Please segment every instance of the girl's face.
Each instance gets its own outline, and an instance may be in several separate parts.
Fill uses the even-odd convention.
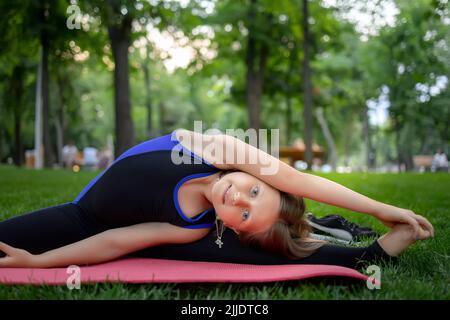
[[[247,173],[238,171],[229,173],[221,177],[212,187],[212,203],[218,216],[226,226],[233,229],[238,233],[241,231],[250,232],[257,232],[264,231],[270,227],[278,218],[281,198],[279,191],[268,184]]]

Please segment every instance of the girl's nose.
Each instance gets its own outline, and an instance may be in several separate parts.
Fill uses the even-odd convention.
[[[248,201],[242,196],[240,192],[235,192],[233,195],[233,205],[242,206],[246,206],[248,205]]]

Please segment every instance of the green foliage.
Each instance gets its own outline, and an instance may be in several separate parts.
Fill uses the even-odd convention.
[[[439,94],[432,94],[429,88],[436,86],[438,78],[450,75],[448,50],[443,50],[444,46],[448,48],[449,28],[443,22],[444,16],[439,15],[439,7],[445,2],[424,0],[420,1],[397,1],[401,10],[394,27],[386,27],[382,29],[379,36],[372,39],[366,45],[362,52],[362,60],[372,86],[379,88],[385,84],[389,89],[390,112],[393,128],[399,137],[400,151],[411,154],[426,152],[430,153],[440,146],[448,145],[448,133],[444,132],[446,126],[443,121],[438,120],[448,119],[450,108],[449,104],[443,106],[442,101],[448,98],[448,85],[441,89]],[[417,86],[424,88],[425,92],[419,90]],[[446,14],[448,20],[448,8]],[[432,131],[433,137],[429,137]]]
[[[248,114],[245,97],[246,87],[248,32],[251,27],[258,46],[268,45],[269,53],[264,79],[261,117],[263,128],[280,128],[282,145],[303,136],[303,107],[302,74],[303,44],[301,3],[293,0],[258,0],[254,2],[256,10],[254,21],[249,20],[250,0],[192,1],[142,1],[138,0],[76,1],[82,15],[79,29],[68,29],[66,23],[69,16],[68,7],[73,3],[66,0],[30,1],[4,1],[0,3],[0,76],[0,162],[12,155],[14,148],[14,114],[21,114],[24,149],[33,148],[34,113],[36,72],[39,55],[40,32],[45,29],[50,38],[50,81],[52,138],[56,139],[55,121],[63,114],[65,118],[64,137],[75,139],[81,148],[89,144],[102,147],[108,135],[114,135],[115,119],[113,81],[114,60],[107,29],[127,18],[133,21],[129,59],[132,113],[136,134],[136,143],[148,138],[146,98],[148,92],[153,109],[153,129],[156,134],[162,134],[176,127],[192,128],[194,120],[202,120],[206,127],[231,128],[248,127]],[[448,15],[448,2],[442,0],[396,1],[399,13],[393,26],[386,26],[363,41],[353,24],[342,18],[342,14],[358,4],[353,0],[337,0],[337,6],[325,6],[321,0],[309,1],[313,76],[314,107],[322,107],[339,155],[339,162],[359,155],[364,148],[362,136],[362,116],[368,100],[377,100],[383,88],[388,88],[390,104],[388,121],[381,127],[371,126],[380,162],[396,160],[398,151],[411,155],[430,152],[439,145],[448,148],[449,89],[448,78],[450,65]],[[190,48],[193,56],[187,66],[169,72],[165,67],[172,58],[173,51],[164,49],[146,30],[147,25],[163,33],[166,41],[180,48]],[[24,94],[19,103],[11,95],[13,69],[24,68]],[[438,94],[421,94],[417,84],[428,89],[447,76],[447,83]],[[316,121],[313,126],[315,142],[326,147],[326,141]],[[48,15],[45,21],[39,20],[38,10],[41,3],[47,3]],[[287,117],[293,125],[291,141],[287,141]],[[144,79],[144,67],[148,67],[150,78],[149,89]],[[383,14],[377,5],[371,14],[374,19]],[[212,57],[205,54],[205,49],[214,52]],[[164,108],[165,116],[159,113]]]

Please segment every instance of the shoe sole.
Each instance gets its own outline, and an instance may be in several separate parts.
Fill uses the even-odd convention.
[[[330,234],[340,239],[351,242],[353,240],[353,236],[347,231],[341,229],[329,228],[319,225],[313,222],[308,220],[308,223],[313,227],[319,230]]]
[[[309,236],[310,237],[317,240],[323,240],[336,243],[343,244],[347,245],[350,244],[350,241],[344,240],[339,239],[334,237],[318,234],[314,233],[310,233]]]

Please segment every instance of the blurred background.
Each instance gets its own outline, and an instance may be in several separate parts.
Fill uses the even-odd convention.
[[[450,101],[450,20],[448,0],[191,0],[104,1],[28,0],[20,1],[2,0],[0,7],[0,164],[29,168],[67,168],[74,171],[105,169],[115,158],[131,146],[181,127],[193,130],[195,120],[202,121],[203,129],[216,128],[224,131],[229,128],[279,129],[280,158],[300,170],[348,172],[356,171],[383,172],[448,172]]]

